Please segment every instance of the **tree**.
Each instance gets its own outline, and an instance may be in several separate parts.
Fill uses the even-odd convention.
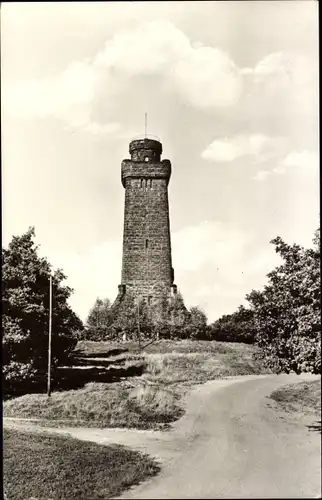
[[[133,296],[127,295],[117,310],[113,318],[109,331],[109,337],[123,338],[139,341],[139,329],[140,331],[140,340],[150,337],[153,329],[153,325],[150,308],[147,304],[144,298],[134,300]]]
[[[252,310],[248,309],[243,306],[239,306],[238,310],[231,314],[224,315],[210,325],[209,330],[209,335],[211,339],[219,341],[234,342],[254,343],[255,341],[256,332],[254,318],[254,314]]]
[[[172,326],[177,327],[182,327],[185,323],[188,318],[189,314],[184,304],[183,298],[180,292],[179,292],[169,299],[166,313],[168,321]]]
[[[110,313],[111,303],[109,299],[105,298],[104,300],[97,298],[91,310],[90,311],[86,322],[88,326],[95,327],[105,327],[109,324],[110,318]]]
[[[190,314],[188,324],[186,328],[187,330],[187,337],[194,339],[202,340],[207,338],[207,317],[204,311],[198,306],[192,306],[189,311]]]
[[[46,258],[39,257],[37,253],[38,247],[34,244],[35,231],[32,226],[24,235],[13,237],[7,249],[2,249],[2,291],[3,347],[3,374],[6,391],[12,390],[24,381],[30,380],[47,370],[47,363],[49,308],[49,278],[52,274],[53,306],[52,325],[52,363],[53,369],[73,350],[77,342],[76,332],[83,327],[82,322],[71,309],[67,302],[73,290],[69,287],[61,284],[66,277],[60,269],[52,273],[50,265]]]
[[[182,297],[179,293],[170,298],[162,297],[161,300],[154,304],[148,305],[144,298],[141,298],[138,307],[138,302],[130,295],[126,295],[124,299],[116,309],[109,331],[110,336],[118,338],[125,335],[127,339],[134,339],[138,340],[138,323],[140,328],[140,340],[155,338],[185,338],[190,335],[188,330],[190,314],[185,307],[183,301]]]
[[[268,366],[277,372],[288,372],[293,371],[297,373],[305,372],[320,373],[321,367],[321,326],[320,255],[320,240],[319,230],[314,233],[314,248],[306,249],[296,244],[288,245],[279,236],[270,242],[275,245],[276,252],[280,255],[284,262],[268,274],[268,283],[262,291],[252,291],[246,298],[250,302],[254,315],[257,331],[257,343],[261,349],[261,357]]]
[[[85,328],[82,333],[82,339],[87,340],[91,340],[96,341],[105,340],[108,336],[109,326],[111,322],[111,301],[107,298],[103,299],[97,298],[87,317],[86,324]]]
[[[131,339],[138,340],[138,323],[140,328],[140,339],[181,339],[185,338],[200,339],[206,338],[207,330],[207,318],[205,313],[198,307],[193,307],[189,312],[184,304],[181,294],[178,293],[171,297],[162,296],[155,304],[148,305],[142,297],[139,303],[130,295],[127,295],[115,312],[109,332],[109,336],[119,338],[125,335],[127,339]]]

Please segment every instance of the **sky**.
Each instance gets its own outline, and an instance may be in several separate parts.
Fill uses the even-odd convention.
[[[84,321],[96,297],[115,299],[121,274],[124,192],[120,177],[122,160],[129,157],[128,147],[131,139],[144,133],[144,114],[148,113],[148,133],[158,136],[163,144],[163,158],[171,159],[172,169],[169,192],[172,257],[176,283],[188,307],[200,305],[211,321],[235,311],[252,289],[261,289],[267,281],[266,275],[280,262],[269,240],[279,235],[287,242],[310,246],[319,222],[318,77],[318,4],[314,0],[292,1],[268,1],[182,2],[112,2],[2,3],[1,8],[1,36],[2,202],[3,245],[7,246],[11,238],[34,226],[40,254],[46,256],[55,268],[62,268],[74,293],[70,300],[72,307]]]

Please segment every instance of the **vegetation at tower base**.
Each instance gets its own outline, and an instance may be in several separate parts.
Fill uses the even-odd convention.
[[[24,235],[13,237],[7,249],[2,249],[2,344],[3,380],[6,393],[12,393],[24,384],[31,383],[47,371],[48,349],[49,297],[49,279],[51,272],[51,266],[46,258],[39,257],[37,253],[38,248],[33,241],[35,234],[34,228],[30,228]],[[61,270],[56,270],[52,275],[53,303],[52,326],[52,366],[54,371],[59,362],[65,360],[74,348],[77,342],[76,332],[83,327],[82,322],[72,310],[67,302],[72,292],[71,288],[62,284],[66,278]]]
[[[153,327],[151,314],[145,301],[140,299],[139,305],[132,295],[126,295],[122,303],[122,307],[118,310],[114,311],[114,314],[110,328],[110,337],[117,339],[128,339],[139,341],[139,330],[141,339],[151,337]]]
[[[257,329],[256,342],[261,349],[258,354],[264,363],[277,373],[293,371],[297,373],[305,372],[320,373],[321,369],[321,318],[320,229],[315,232],[313,248],[306,249],[296,244],[288,245],[279,236],[270,242],[275,245],[276,252],[280,255],[284,262],[268,274],[268,283],[261,292],[254,290],[246,296],[254,313],[255,324]]]
[[[162,297],[159,303],[153,306],[147,304],[146,300],[142,298],[138,301],[133,295],[125,294],[120,305],[109,307],[110,301],[106,298],[106,302],[97,300],[89,315],[92,324],[87,319],[87,324],[81,335],[80,340],[91,340],[95,341],[104,340],[132,340],[137,341],[147,339],[207,339],[207,316],[197,305],[189,310],[185,307],[182,295],[178,293],[171,297]],[[96,320],[100,324],[96,328],[94,325]],[[100,315],[104,308],[106,303],[106,311]]]

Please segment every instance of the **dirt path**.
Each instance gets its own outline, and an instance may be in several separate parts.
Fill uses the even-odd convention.
[[[122,499],[137,498],[264,498],[315,498],[321,493],[321,449],[320,434],[309,431],[306,425],[312,423],[298,417],[294,417],[267,405],[267,398],[273,390],[283,385],[307,379],[312,380],[312,376],[281,375],[277,376],[250,376],[210,382],[195,389],[187,398],[187,412],[184,417],[174,424],[170,432],[141,431],[116,429],[66,428],[41,428],[36,424],[20,420],[4,419],[5,425],[34,431],[67,434],[79,439],[94,441],[102,444],[119,443],[148,453],[163,463],[162,472],[150,481],[134,487],[122,495]]]

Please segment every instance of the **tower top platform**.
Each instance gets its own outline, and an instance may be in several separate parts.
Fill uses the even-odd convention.
[[[155,138],[155,136],[148,136],[144,137],[136,138],[130,142],[129,147],[129,152],[133,161],[159,161],[162,153],[162,145],[158,138]]]

